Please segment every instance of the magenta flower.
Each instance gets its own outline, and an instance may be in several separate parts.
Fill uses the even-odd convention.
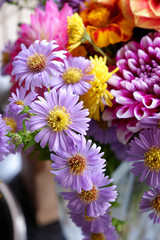
[[[117,65],[119,68],[119,72],[110,78],[108,82],[111,86],[112,89],[111,94],[115,97],[115,101],[114,108],[107,109],[103,116],[103,120],[109,119],[116,120],[119,125],[118,130],[119,131],[118,135],[121,141],[125,143],[132,137],[133,133],[140,130],[139,121],[145,117],[152,116],[157,112],[159,112],[160,102],[160,88],[159,84],[160,72],[159,60],[160,42],[160,37],[156,34],[151,34],[146,36],[141,39],[140,43],[132,41],[127,44],[118,51],[116,59],[117,59]]]
[[[93,189],[92,188],[92,182],[90,176],[90,172],[93,171],[97,171],[101,172],[105,170],[101,169],[105,166],[105,160],[101,158],[103,155],[103,153],[100,153],[101,148],[96,146],[94,143],[91,147],[92,142],[91,140],[87,141],[86,140],[84,136],[80,136],[80,141],[76,141],[76,145],[69,146],[71,147],[65,151],[61,151],[56,154],[58,155],[52,154],[51,155],[51,160],[53,160],[52,167],[55,170],[51,171],[56,175],[55,181],[56,180],[60,186],[67,188],[71,188],[72,191],[76,190],[76,191],[80,193],[83,188],[85,191]]]
[[[17,111],[15,112],[20,113],[24,108],[24,106],[29,106],[36,97],[38,95],[34,92],[31,92],[33,91],[27,93],[27,90],[25,88],[21,87],[20,89],[18,88],[16,89],[16,93],[12,92],[11,95],[11,97],[9,97],[9,102],[10,102],[9,106],[11,109],[11,111]]]
[[[130,148],[127,152],[128,154],[127,160],[132,162],[132,170],[131,168],[132,173],[136,176],[140,175],[140,179],[141,183],[144,179],[147,185],[155,186],[159,186],[160,180],[160,129],[154,128],[148,130],[146,129],[140,132],[139,137],[139,138],[135,137],[129,144]]]
[[[152,219],[153,219],[154,224],[156,223],[160,223],[160,186],[159,186],[151,188],[148,192],[145,192],[140,202],[140,206],[141,212],[145,212],[150,211],[149,218]]]
[[[8,141],[10,140],[9,137],[5,136],[7,135],[9,130],[10,130],[10,127],[6,125],[6,122],[2,119],[2,115],[0,113],[0,161],[1,161],[5,158],[3,157],[9,154],[9,145]]]
[[[49,42],[45,40],[41,41],[41,43],[39,40],[35,41],[28,49],[22,44],[21,46],[22,50],[15,58],[15,60],[12,65],[13,65],[12,75],[15,75],[15,80],[18,81],[20,87],[22,85],[23,81],[25,82],[25,86],[26,90],[30,90],[28,89],[34,90],[35,87],[40,87],[44,86],[48,88],[49,86],[50,88],[51,77],[59,75],[59,69],[60,71],[63,64],[60,60],[56,58],[63,59],[67,56],[64,55],[65,51],[58,51],[54,50],[59,46],[55,44],[55,41]]]
[[[89,82],[94,80],[94,75],[89,73],[91,70],[91,61],[82,57],[69,57],[66,59],[64,59],[64,65],[59,76],[53,79],[51,86],[55,89],[63,88],[67,90],[77,94],[80,95],[84,94],[91,86]]]
[[[21,30],[19,33],[19,40],[27,46],[29,46],[34,43],[35,40],[41,40],[45,39],[48,41],[56,40],[56,42],[60,47],[64,49],[68,41],[67,30],[67,16],[73,15],[72,14],[72,8],[67,5],[69,4],[64,4],[63,8],[59,12],[57,5],[51,0],[50,0],[46,2],[45,11],[42,10],[38,8],[36,8],[35,12],[36,13],[31,15],[31,25],[26,24],[22,24],[21,26]]]
[[[68,208],[72,211],[77,214],[81,214],[84,216],[85,214],[90,217],[97,217],[106,213],[106,210],[112,205],[108,202],[114,202],[117,196],[117,191],[115,191],[116,185],[108,187],[106,186],[111,183],[113,179],[108,179],[108,176],[105,177],[104,174],[100,173],[95,173],[91,174],[91,178],[93,185],[92,189],[88,191],[86,191],[82,189],[81,193],[75,192],[63,192],[62,195],[63,195],[65,200],[69,200],[68,204]]]
[[[40,147],[44,148],[48,142],[50,151],[61,151],[61,149],[67,149],[67,136],[71,137],[74,141],[80,140],[80,138],[77,133],[77,132],[83,135],[85,135],[88,128],[88,123],[90,119],[87,117],[89,113],[87,109],[83,109],[83,103],[81,100],[78,104],[79,96],[67,92],[63,89],[61,89],[57,92],[53,89],[50,93],[45,91],[44,95],[45,99],[41,97],[30,105],[31,109],[30,112],[36,115],[31,116],[30,120],[28,124],[31,132],[38,130],[40,130],[35,137],[35,142],[40,142]]]

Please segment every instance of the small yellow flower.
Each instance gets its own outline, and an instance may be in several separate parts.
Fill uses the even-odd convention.
[[[99,121],[100,119],[100,112],[103,112],[105,105],[112,107],[112,101],[113,97],[111,93],[107,90],[107,81],[114,73],[118,71],[118,68],[114,69],[112,72],[108,72],[108,68],[106,64],[107,57],[99,57],[99,59],[96,55],[94,58],[90,57],[90,59],[92,63],[92,69],[90,73],[95,75],[94,79],[95,80],[90,82],[91,86],[91,88],[83,95],[79,98],[84,102],[84,107],[89,109],[89,113],[90,113],[89,117]]]
[[[67,20],[68,24],[67,31],[69,38],[68,44],[69,44],[68,50],[71,51],[79,46],[83,41],[83,37],[85,32],[85,28],[82,20],[78,14],[76,13],[75,12],[72,16],[68,16]]]

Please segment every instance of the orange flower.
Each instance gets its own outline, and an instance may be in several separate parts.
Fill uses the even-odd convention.
[[[129,3],[131,11],[133,15],[135,23],[136,26],[138,27],[150,29],[160,30],[160,1],[158,0],[121,0],[125,3],[123,4]]]
[[[81,11],[80,15],[87,30],[87,31],[95,44],[99,47],[105,47],[109,45],[110,44],[114,44],[123,41],[127,41],[131,38],[132,34],[132,30],[134,26],[133,21],[128,20],[123,16],[121,8],[121,0],[115,0],[111,1],[105,0],[106,1],[100,0],[102,1],[90,1],[87,5],[87,7],[82,11]]]

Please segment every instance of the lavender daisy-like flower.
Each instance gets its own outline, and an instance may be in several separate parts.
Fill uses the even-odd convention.
[[[140,179],[141,183],[144,179],[147,185],[155,186],[159,186],[160,180],[160,129],[154,128],[151,129],[146,129],[140,132],[139,137],[139,138],[135,137],[134,140],[131,141],[129,145],[130,149],[127,151],[128,155],[127,160],[133,162],[131,172],[136,176],[140,175]]]
[[[58,45],[54,41],[48,42],[45,40],[42,41],[36,40],[33,45],[32,45],[27,49],[24,44],[21,45],[22,51],[15,57],[15,61],[13,63],[13,68],[12,75],[15,75],[15,80],[19,82],[19,86],[21,86],[24,80],[25,82],[25,87],[28,91],[29,90],[31,86],[31,90],[34,90],[35,86],[40,87],[44,86],[48,88],[50,85],[51,81],[51,77],[59,75],[59,71],[63,65],[63,63],[59,60],[64,58],[67,57],[63,54],[67,52],[62,50],[61,51],[57,49]]]
[[[9,103],[10,101],[9,107],[10,107],[12,111],[17,111],[17,113],[19,113],[23,110],[24,106],[29,106],[32,102],[33,101],[34,101],[37,95],[36,93],[31,91],[27,93],[27,90],[25,88],[21,87],[20,89],[18,88],[16,89],[16,93],[12,92],[11,95],[11,97],[9,97]]]
[[[160,47],[160,35],[159,35],[153,33],[145,36],[141,39],[140,43],[133,41],[130,42],[120,49],[117,53],[116,59],[119,70],[116,74],[109,79],[108,82],[111,86],[112,90],[111,93],[115,98],[115,102],[113,108],[107,109],[106,110],[103,116],[104,120],[107,119],[116,119],[119,126],[118,131],[121,131],[118,135],[121,141],[125,143],[132,137],[133,133],[140,130],[139,121],[145,117],[152,116],[159,112],[160,102],[160,59],[159,55]],[[120,130],[123,128],[123,131]]]
[[[160,127],[160,114],[158,114],[160,113],[156,114],[153,116],[146,117],[141,120],[140,121],[140,127],[143,129],[147,128],[147,129],[155,127],[158,128]]]
[[[10,140],[9,137],[6,136],[8,132],[9,129],[10,131],[10,129],[6,124],[6,122],[2,119],[2,115],[0,113],[0,161],[1,161],[5,158],[3,157],[9,154],[9,145],[8,141]]]
[[[89,82],[94,80],[94,75],[89,73],[91,70],[91,61],[82,57],[69,57],[66,59],[64,59],[64,65],[61,71],[59,76],[53,79],[51,86],[55,88],[54,89],[64,88],[68,91],[70,91],[79,95],[81,95],[85,93],[91,86]]]
[[[114,202],[117,196],[117,191],[115,191],[116,185],[107,187],[106,186],[112,182],[112,179],[108,179],[108,176],[105,177],[104,174],[100,173],[95,173],[91,174],[91,178],[93,185],[92,189],[88,191],[86,191],[82,189],[81,193],[75,192],[63,192],[62,195],[63,195],[65,200],[69,200],[68,204],[68,208],[75,213],[78,214],[86,215],[90,217],[97,217],[106,213],[106,210],[112,205],[108,202]]]
[[[58,1],[55,0],[55,2],[58,2],[60,6],[62,6],[66,3],[68,3],[72,8],[74,12],[78,12],[79,11],[81,6],[84,6],[82,5],[85,0],[56,0]]]
[[[87,109],[83,109],[83,102],[78,102],[79,96],[71,93],[61,88],[58,92],[53,89],[50,93],[45,91],[44,96],[46,98],[39,97],[39,100],[34,101],[30,106],[31,108],[30,112],[36,115],[31,116],[30,120],[28,124],[31,132],[36,130],[40,130],[35,137],[35,142],[40,142],[40,147],[44,148],[48,142],[50,151],[59,151],[62,149],[67,149],[67,136],[71,137],[74,141],[80,140],[78,133],[85,135],[88,128],[88,122],[91,120],[87,117],[89,113]]]
[[[102,232],[96,233],[85,233],[84,236],[83,240],[117,240],[118,238],[117,232],[116,231],[114,227],[113,226],[110,228],[106,228],[108,229],[104,232],[106,233],[100,233]]]
[[[96,146],[94,143],[91,147],[92,141],[90,140],[86,141],[85,137],[84,136],[80,136],[80,141],[77,141],[76,144],[71,147],[65,151],[58,152],[57,155],[53,154],[51,154],[51,159],[55,162],[51,164],[54,170],[52,171],[56,176],[55,180],[63,187],[67,188],[71,188],[72,191],[76,190],[76,191],[80,193],[82,189],[86,191],[92,189],[92,181],[89,173],[92,171],[98,171],[102,172],[105,165],[105,160],[101,158],[103,154],[104,153],[100,153],[101,148]]]
[[[140,206],[141,212],[144,212],[151,211],[150,215],[149,213],[149,218],[152,219],[153,219],[154,224],[156,223],[160,223],[160,186],[159,186],[151,188],[148,192],[145,192],[140,202]]]

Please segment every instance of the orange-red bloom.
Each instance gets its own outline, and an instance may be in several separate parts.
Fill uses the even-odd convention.
[[[95,44],[99,47],[105,47],[109,45],[110,44],[114,44],[119,42],[124,41],[124,42],[130,39],[132,35],[132,30],[134,26],[133,21],[126,19],[123,15],[121,5],[121,0],[106,0],[104,1],[91,1],[88,3],[86,8],[82,11],[81,11],[80,15],[87,30],[87,31]]]

